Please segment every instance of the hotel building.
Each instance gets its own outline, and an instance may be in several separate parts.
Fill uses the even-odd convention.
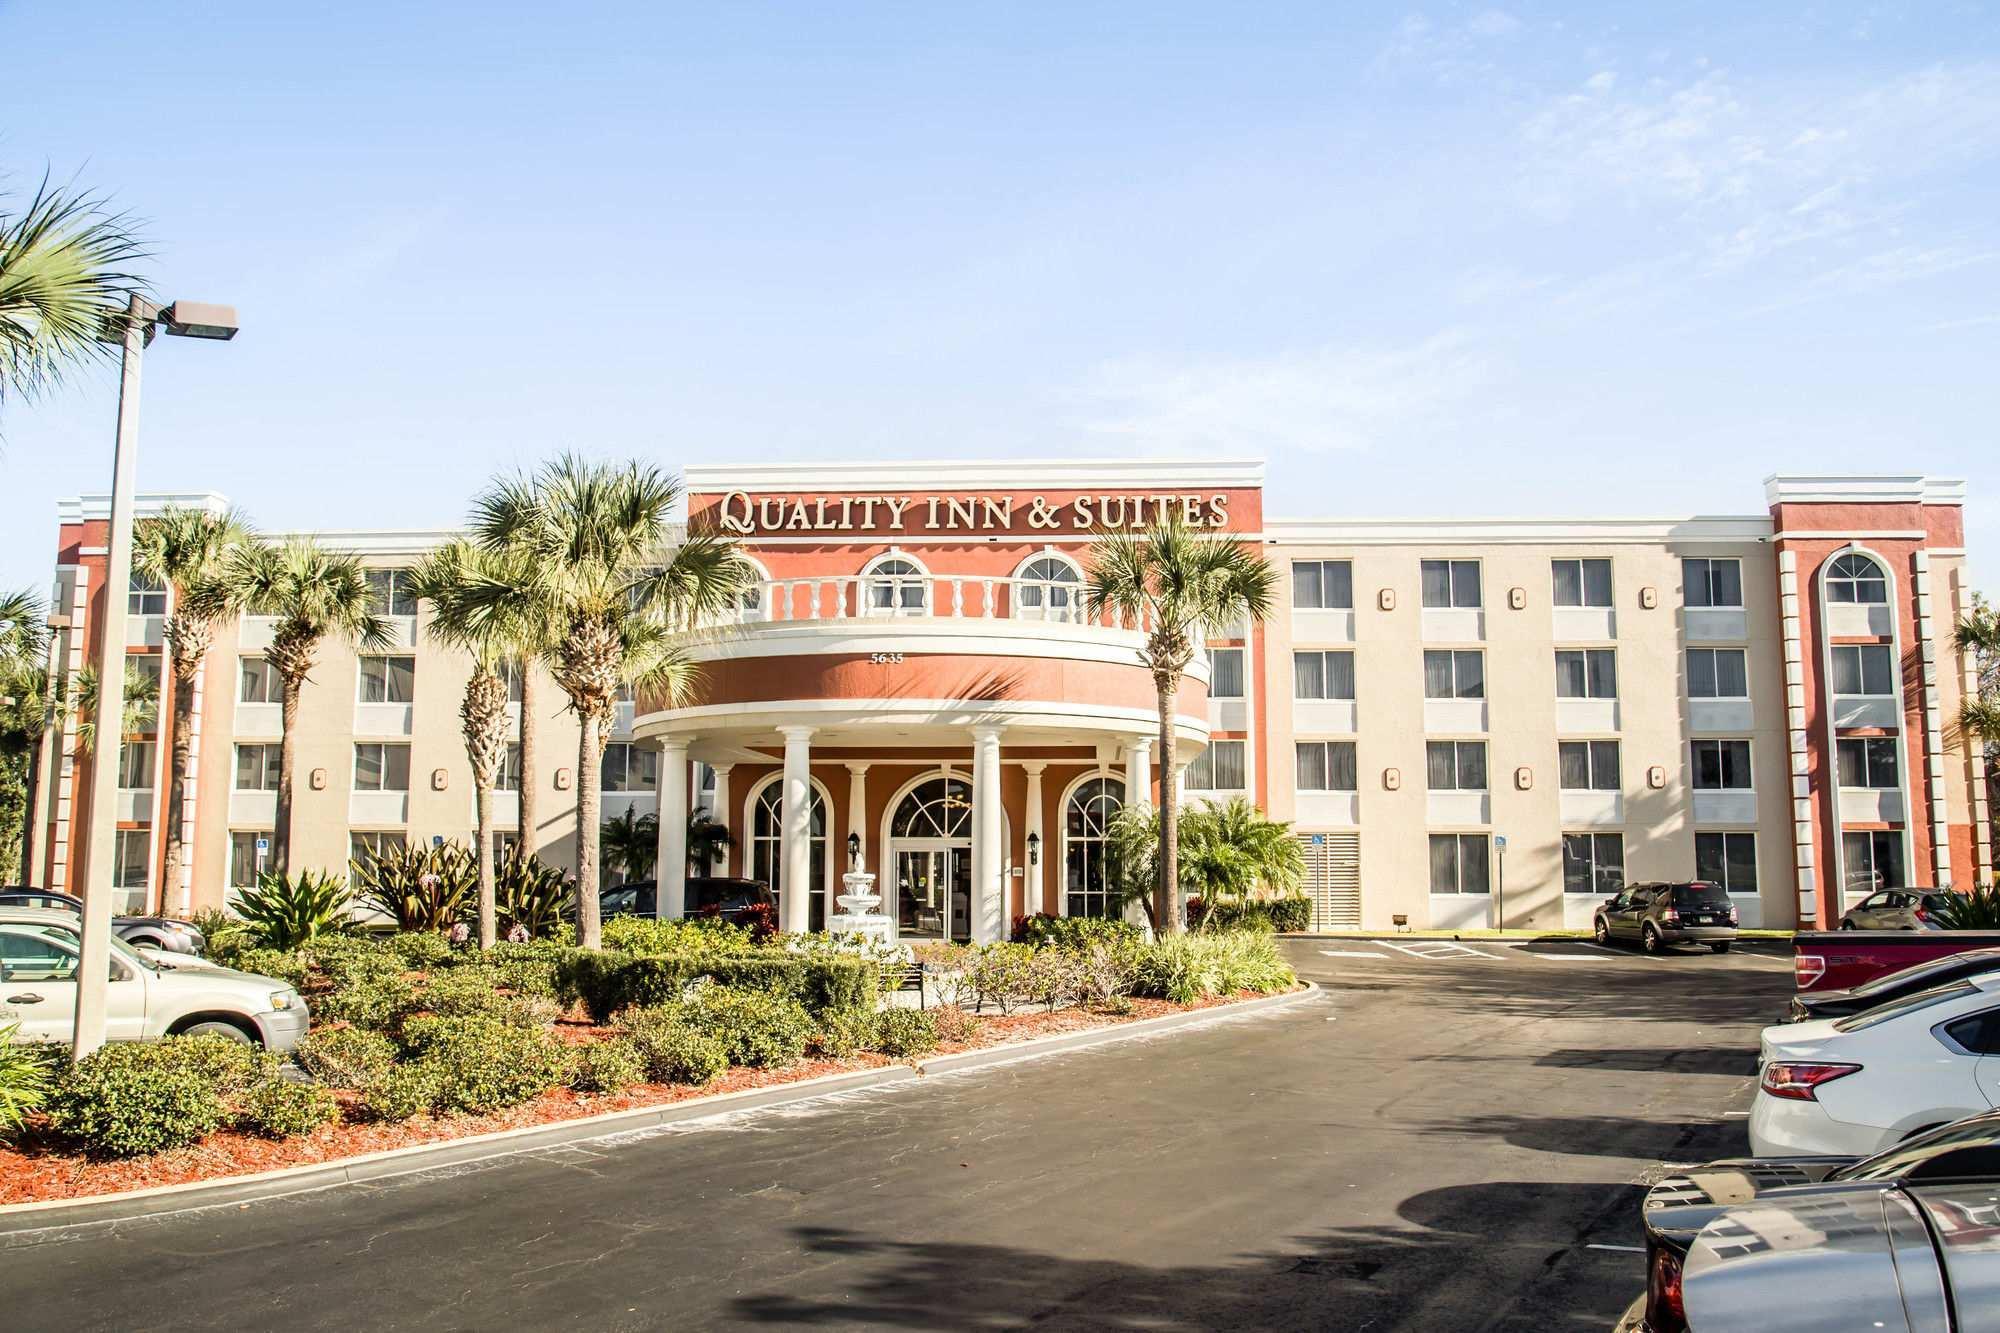
[[[1747,926],[1825,925],[1874,887],[1984,883],[1993,873],[1981,754],[1954,722],[1973,667],[1952,648],[1951,626],[1972,604],[1963,555],[1962,484],[1916,476],[1773,476],[1759,514],[1673,518],[1367,520],[1269,517],[1260,463],[1136,461],[698,466],[687,471],[689,523],[716,524],[739,540],[761,578],[736,615],[695,647],[706,670],[688,706],[622,701],[603,765],[604,813],[660,812],[662,901],[679,903],[688,810],[706,808],[736,839],[710,873],[755,876],[778,888],[788,929],[823,922],[853,846],[905,937],[999,938],[1022,912],[1102,913],[1104,828],[1116,809],[1176,781],[1189,802],[1245,796],[1296,827],[1318,928],[1579,927],[1620,882],[1699,877],[1724,883]],[[474,803],[456,715],[469,664],[431,643],[403,572],[447,532],[331,530],[315,536],[365,560],[397,638],[385,653],[326,643],[301,704],[293,867],[340,867],[356,844],[468,837]],[[279,703],[262,655],[272,622],[248,617],[218,635],[195,697],[197,772],[183,808],[192,850],[182,883],[161,884],[165,739],[152,731],[127,738],[120,759],[116,881],[122,908],[212,906],[254,877],[274,812]],[[1174,701],[1181,771],[1158,771],[1154,686],[1138,659],[1141,632],[1086,613],[1083,592],[1093,532],[1170,513],[1258,548],[1282,576],[1271,615],[1211,640]],[[55,587],[57,668],[84,666],[106,611],[127,615],[133,669],[158,676],[167,593],[137,584],[106,600],[106,502],[63,503]],[[82,884],[87,765],[72,725],[49,742],[34,879],[63,888]],[[536,852],[558,864],[571,860],[577,729],[552,681],[543,681]],[[513,829],[522,774],[509,762],[496,822]],[[145,496],[140,513],[171,503],[222,506],[219,495]]]

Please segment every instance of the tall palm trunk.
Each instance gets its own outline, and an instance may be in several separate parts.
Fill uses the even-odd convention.
[[[501,677],[481,664],[469,679],[461,704],[462,733],[474,776],[477,824],[478,888],[478,930],[481,949],[491,948],[497,941],[496,877],[492,854],[493,829],[491,795],[506,740],[506,687]]]
[[[169,722],[170,763],[167,786],[164,834],[164,878],[161,900],[162,911],[168,910],[168,893],[175,895],[173,909],[184,914],[190,905],[182,888],[185,857],[184,799],[187,785],[192,778],[192,732],[195,689],[205,654],[205,643],[199,655],[185,642],[185,634],[175,634],[171,640],[173,696]]]
[[[497,943],[497,886],[493,852],[494,830],[492,814],[491,782],[475,782],[476,822],[476,852],[478,868],[478,895],[477,910],[479,947],[483,950],[490,949]]]
[[[270,866],[282,875],[291,872],[290,856],[291,830],[295,789],[297,724],[302,682],[281,672],[281,727],[279,780],[271,850]]]
[[[1156,933],[1175,933],[1181,927],[1178,907],[1178,844],[1179,798],[1176,781],[1177,739],[1174,724],[1174,705],[1178,680],[1162,672],[1155,676],[1159,715],[1159,767],[1160,852],[1155,917]]]
[[[24,789],[24,804],[21,845],[20,880],[24,886],[35,886],[38,881],[35,859],[35,843],[40,801],[41,763],[43,740],[39,735],[29,753]]]
[[[521,662],[520,743],[517,848],[517,855],[532,856],[539,853],[537,807],[539,788],[537,774],[538,686],[535,660],[525,656]]]
[[[577,791],[576,868],[578,903],[578,943],[583,949],[601,948],[601,927],[598,892],[601,794],[602,720],[595,708],[582,709],[578,757]]]

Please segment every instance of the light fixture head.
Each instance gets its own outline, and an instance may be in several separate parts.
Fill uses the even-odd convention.
[[[216,340],[230,340],[238,333],[239,321],[234,307],[209,303],[178,301],[160,311],[161,320],[171,335]]]

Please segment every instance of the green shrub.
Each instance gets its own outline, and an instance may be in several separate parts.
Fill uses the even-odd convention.
[[[351,1027],[316,1029],[303,1040],[296,1053],[299,1064],[322,1083],[345,1088],[361,1088],[384,1073],[395,1063],[397,1048],[388,1038],[376,1032]]]
[[[1083,996],[1088,959],[1084,952],[1066,948],[1043,947],[1032,951],[1022,982],[1022,995],[1025,1000],[1043,1005],[1048,1012],[1075,1002]]]
[[[67,1069],[58,1079],[46,1105],[48,1123],[55,1132],[86,1152],[111,1156],[137,1156],[187,1146],[222,1126],[228,1120],[225,1105],[200,1053],[190,1059],[185,1046],[205,1039],[169,1038],[157,1043],[117,1042],[107,1044]]]
[[[325,1022],[347,1022],[359,1027],[384,1031],[392,1029],[417,1007],[418,999],[415,983],[399,968],[389,971],[360,972],[334,984],[331,990],[313,996],[309,1004],[314,1017]]]
[[[874,1046],[884,1054],[897,1059],[915,1058],[932,1053],[938,1048],[940,1040],[938,1024],[931,1011],[896,1006],[873,1016],[876,1029]]]
[[[400,1121],[433,1111],[439,1099],[442,1079],[440,1068],[428,1063],[394,1064],[372,1078],[362,1087],[361,1109],[369,1118],[382,1121]]]
[[[573,1053],[568,1082],[570,1087],[578,1092],[597,1093],[615,1092],[647,1079],[648,1059],[635,1042],[628,1038],[610,1038],[576,1049]]]
[[[300,954],[290,951],[262,948],[246,948],[234,952],[225,959],[217,959],[235,970],[282,981],[297,989],[305,986],[309,973],[308,965]]]
[[[501,865],[496,884],[496,903],[498,922],[504,931],[518,925],[534,939],[555,937],[568,928],[564,918],[572,909],[576,893],[574,880],[558,868],[547,866],[531,855],[517,855],[507,857]]]
[[[938,1039],[942,1043],[957,1043],[967,1041],[977,1029],[978,1021],[972,1014],[957,1004],[942,1004],[925,1012],[929,1014]]]
[[[1290,895],[1270,900],[1267,905],[1268,915],[1274,929],[1280,932],[1301,932],[1310,929],[1312,917],[1312,901],[1304,895]]]
[[[997,1006],[1003,1015],[1010,1014],[1014,1006],[1028,997],[1029,980],[1035,949],[1025,944],[997,942],[973,950],[966,967],[966,982],[971,988],[975,1009],[982,1009],[989,1003]]]
[[[461,843],[392,845],[366,849],[349,863],[358,902],[391,918],[401,932],[438,932],[463,919],[476,903],[478,864],[472,851]]]
[[[1275,939],[1267,933],[1231,930],[1214,933],[1173,935],[1146,947],[1139,957],[1134,987],[1137,994],[1165,998],[1176,1003],[1192,1003],[1201,999],[1245,991],[1271,992],[1288,989],[1297,983],[1295,974],[1279,955]]]
[[[1016,942],[1070,949],[1081,949],[1093,944],[1141,943],[1144,933],[1135,925],[1121,919],[1036,914],[1018,919],[1012,936]]]
[[[778,955],[633,955],[604,951],[574,950],[557,969],[557,992],[581,999],[594,1021],[602,1023],[623,1009],[652,1007],[678,1002],[702,977],[736,991],[753,991],[790,998],[814,1015],[873,1005],[877,980],[875,968],[853,957],[801,957]]]
[[[749,929],[720,921],[661,919],[632,916],[617,916],[603,923],[603,940],[605,949],[636,954],[745,954],[753,950]]]
[[[2000,930],[2000,879],[1991,886],[1975,886],[1969,891],[1944,893],[1944,905],[1932,911],[1931,919],[1939,928],[1947,930]]]
[[[338,1115],[337,1102],[325,1088],[272,1078],[253,1086],[244,1093],[237,1107],[237,1126],[243,1130],[269,1139],[284,1139],[303,1136],[335,1120]]]
[[[477,1016],[500,1017],[509,1010],[510,999],[501,990],[501,976],[496,968],[470,965],[438,972],[429,977],[418,998],[420,1007],[430,1013],[450,1017]]]
[[[797,1001],[773,992],[739,990],[723,985],[703,985],[688,998],[674,1007],[691,1027],[714,1036],[721,1043],[732,1065],[771,1068],[790,1064],[802,1057],[817,1028],[813,1019]]]
[[[629,1011],[621,1016],[626,1032],[645,1064],[647,1078],[652,1082],[703,1085],[725,1073],[729,1063],[728,1053],[720,1040],[689,1025],[685,1018],[675,1009],[642,1009]]]
[[[519,1104],[562,1082],[568,1066],[568,1054],[560,1042],[548,1032],[484,1016],[460,1017],[419,1016],[404,1024],[403,1041],[417,1063],[435,1071],[438,1089],[432,1106],[440,1110],[485,1113]]]
[[[56,1044],[18,1040],[19,1023],[0,1026],[0,1141],[19,1130],[29,1114],[38,1109],[46,1099],[57,1069],[53,1056],[62,1050]]]
[[[186,1064],[211,1083],[220,1095],[228,1097],[275,1077],[282,1062],[280,1057],[257,1046],[217,1034],[201,1034],[173,1038],[162,1046],[171,1049],[172,1058]]]
[[[239,889],[236,910],[256,944],[269,948],[292,950],[328,935],[347,930],[353,895],[344,879],[314,871],[304,871],[295,876],[281,872],[265,872],[253,888]]]
[[[226,912],[216,908],[205,908],[192,914],[189,920],[202,935],[204,940],[204,956],[210,960],[227,964],[227,958],[249,944],[249,932],[243,922]]]
[[[423,970],[446,965],[454,956],[453,947],[440,931],[404,931],[389,938],[389,945],[405,967],[411,970]]]
[[[822,1019],[814,1043],[822,1054],[832,1059],[847,1059],[863,1051],[874,1049],[879,1033],[876,1014],[870,1010],[856,1009],[835,1012]]]

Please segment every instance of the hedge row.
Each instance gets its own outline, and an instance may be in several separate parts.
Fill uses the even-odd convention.
[[[689,955],[681,954],[636,954],[576,949],[569,952],[556,966],[556,983],[560,994],[580,998],[594,1022],[603,1023],[626,1008],[646,1008],[679,1002],[694,982],[703,978],[736,990],[774,995],[794,1000],[815,1018],[872,1005],[877,988],[877,968],[856,958],[842,957]]]

